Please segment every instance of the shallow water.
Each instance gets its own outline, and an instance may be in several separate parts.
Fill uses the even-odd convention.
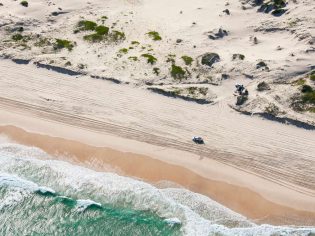
[[[258,226],[248,220],[244,217],[228,209],[205,196],[182,189],[171,188],[159,189],[147,183],[111,173],[99,172],[60,161],[48,160],[49,156],[41,150],[2,141],[0,148],[0,235],[176,235],[309,235],[315,228],[278,227],[267,225]]]

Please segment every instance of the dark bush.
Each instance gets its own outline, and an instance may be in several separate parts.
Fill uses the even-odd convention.
[[[267,65],[264,61],[260,61],[260,62],[256,64],[256,68],[258,69],[263,67],[267,67]]]
[[[21,1],[20,4],[25,7],[28,7],[28,2],[24,0],[25,1]]]
[[[303,94],[302,99],[303,102],[306,103],[312,104],[315,105],[315,91],[311,91],[313,92],[310,92]]]
[[[313,92],[313,90],[311,86],[307,85],[303,85],[301,91],[303,93],[308,93]]]

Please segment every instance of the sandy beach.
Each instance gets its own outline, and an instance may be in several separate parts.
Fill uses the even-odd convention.
[[[158,0],[71,0],[67,1],[55,0],[0,0],[0,235],[44,235],[53,232],[57,235],[110,235],[169,236],[194,235],[255,236],[289,235],[311,236],[315,231],[315,0]],[[195,136],[203,138],[203,145],[193,142]]]
[[[206,107],[196,104],[168,98],[147,92],[97,80],[87,80],[83,78],[73,78],[43,69],[38,69],[30,65],[18,65],[6,60],[1,62],[1,71],[3,71],[0,102],[1,110],[0,118],[1,132],[19,143],[40,148],[58,158],[83,165],[98,170],[114,171],[122,175],[135,177],[154,183],[169,181],[205,195],[259,223],[313,225],[315,216],[313,156],[314,150],[314,132],[272,122],[261,118],[244,116],[230,110],[223,104],[214,107],[210,106]],[[94,102],[90,100],[98,98],[89,96],[88,107],[85,102],[82,89],[86,83],[95,89],[107,91],[100,100]],[[203,148],[190,143],[190,136],[194,133],[206,134],[206,144]],[[120,109],[132,111],[133,122],[128,118],[117,127],[112,119],[122,119]],[[214,122],[208,126],[203,125],[202,118]],[[55,83],[54,90],[46,89],[48,83]],[[171,126],[176,119],[182,119],[177,124],[183,127]],[[112,93],[120,94],[119,101],[113,99]],[[100,110],[97,108],[100,104],[112,107]],[[68,83],[79,88],[67,90]],[[129,104],[136,104],[141,101],[142,106],[130,107]],[[58,104],[63,105],[66,112],[61,112]],[[154,103],[162,104],[158,110],[154,107]],[[178,113],[172,117],[172,109],[176,109]],[[18,76],[18,80],[11,80],[13,75]],[[143,133],[143,129],[150,130],[151,133]],[[53,97],[57,98],[57,93],[59,101],[52,101]],[[150,115],[150,120],[141,119]],[[89,117],[95,114],[97,120]],[[226,138],[218,140],[218,136],[223,136]],[[187,114],[185,110],[195,111]],[[270,138],[276,133],[276,139]],[[177,115],[184,114],[184,119]],[[243,139],[238,138],[241,134]]]

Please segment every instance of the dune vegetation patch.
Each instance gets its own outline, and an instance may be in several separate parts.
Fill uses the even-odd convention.
[[[177,80],[181,80],[185,78],[186,76],[186,71],[181,67],[174,64],[172,64],[170,71],[172,77]]]
[[[28,7],[29,5],[30,4],[26,1],[24,0],[20,2],[21,5],[25,7]]]
[[[301,86],[301,94],[296,94],[296,95],[292,97],[292,101],[291,106],[294,110],[302,112],[305,111],[311,111],[311,112],[315,111],[315,91],[313,87],[305,84]]]
[[[12,35],[12,40],[17,41],[19,41],[23,39],[24,37],[20,34],[16,34]]]
[[[82,20],[78,22],[74,31],[74,33],[93,31],[93,33],[82,36],[84,40],[93,43],[104,41],[108,41],[117,42],[124,40],[125,40],[125,33],[120,31],[114,30],[110,33],[110,28],[104,25],[98,25],[96,22],[88,20]],[[101,19],[104,24],[106,18],[108,17],[103,17]]]
[[[94,31],[96,29],[97,25],[98,24],[92,21],[86,20],[81,20],[83,21],[79,21],[77,25],[77,29],[78,31],[76,32],[83,31]]]
[[[72,50],[74,47],[74,43],[68,40],[60,39],[55,39],[55,43],[53,44],[54,50],[63,49],[68,49],[68,51],[72,51]]]
[[[151,31],[146,34],[155,41],[159,41],[163,39],[162,38],[158,32],[154,31]]]
[[[147,59],[147,63],[151,64],[152,65],[156,63],[157,62],[157,58],[150,54],[142,54],[141,56]]]
[[[192,65],[193,60],[194,61],[192,57],[185,55],[181,57],[185,64],[185,65],[189,66]]]
[[[127,54],[128,53],[128,49],[127,48],[123,48],[119,50],[119,53]]]

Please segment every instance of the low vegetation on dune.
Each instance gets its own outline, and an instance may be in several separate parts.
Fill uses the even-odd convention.
[[[12,35],[12,40],[17,41],[19,41],[23,39],[24,37],[20,34],[16,34]]]
[[[293,82],[294,85],[299,85],[301,93],[300,94],[296,94],[292,97],[292,101],[291,106],[294,110],[301,112],[305,111],[314,112],[315,112],[315,91],[314,86],[310,86],[315,80],[313,75],[315,75],[314,71],[309,74],[308,78],[306,79],[300,79],[298,80]],[[307,82],[309,81],[311,83],[307,84]],[[309,77],[308,81],[307,80]]]
[[[83,38],[85,40],[94,43],[103,41],[107,41],[118,42],[126,39],[125,34],[125,33],[120,31],[114,30],[110,33],[110,28],[104,25],[99,25],[95,22],[88,20],[82,20],[80,21],[79,21],[74,31],[74,33],[84,32],[89,31],[93,31],[93,33],[92,34],[84,35]],[[106,18],[101,18],[102,22],[104,22]]]
[[[193,59],[194,58],[185,55],[183,56],[182,57],[183,62],[184,60],[185,65],[189,66],[192,65]]]
[[[55,39],[55,44],[54,42],[53,46],[55,50],[62,49],[68,49],[68,51],[71,51],[73,49],[74,45],[74,43],[68,40],[60,39]]]
[[[146,34],[149,35],[149,37],[151,37],[154,41],[158,41],[162,40],[162,38],[158,32],[154,31],[151,31]]]
[[[147,63],[151,64],[152,65],[156,63],[157,62],[157,58],[150,54],[142,54],[141,56],[147,59]]]
[[[92,21],[84,20],[80,21],[79,21],[77,25],[77,32],[82,31],[94,31],[96,29],[97,25],[98,24]]]
[[[185,78],[186,76],[186,71],[181,67],[174,64],[172,64],[170,71],[172,77],[177,80],[181,80]]]
[[[28,7],[29,3],[26,1],[24,0],[20,2],[21,5],[25,7]]]

